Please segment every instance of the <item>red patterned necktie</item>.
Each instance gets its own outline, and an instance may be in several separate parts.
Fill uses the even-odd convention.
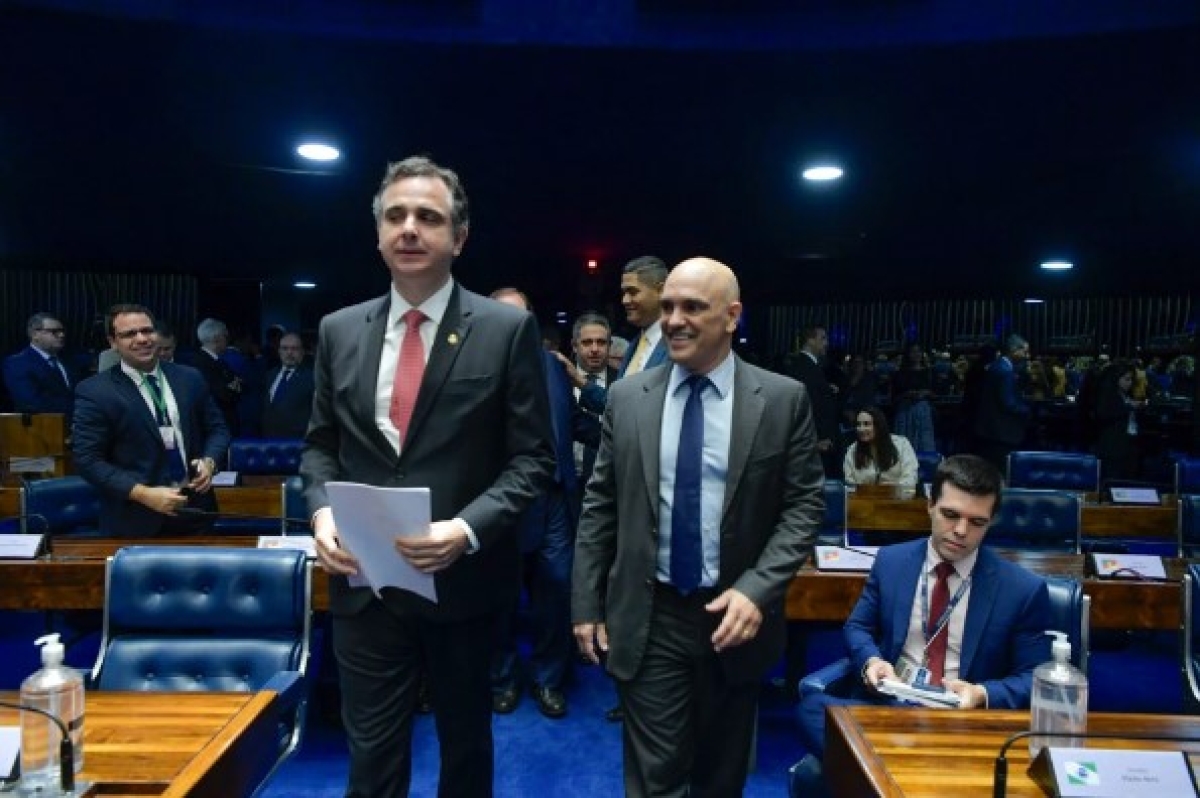
[[[930,606],[929,625],[936,625],[945,613],[949,602],[948,576],[955,570],[951,562],[943,561],[936,566],[934,571],[937,578],[933,588]],[[930,674],[930,684],[934,686],[942,686],[943,681],[949,631],[948,619],[927,647],[927,664]]]
[[[420,326],[427,318],[422,311],[411,309],[401,316],[406,328],[395,373],[389,416],[399,432],[402,444],[405,439],[420,388],[425,364],[424,348],[420,334]]]

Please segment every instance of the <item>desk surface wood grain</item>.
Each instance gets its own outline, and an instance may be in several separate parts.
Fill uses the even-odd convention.
[[[1003,743],[1012,734],[1029,728],[1029,712],[966,710],[936,710],[856,706],[830,708],[826,733],[825,772],[833,794],[840,796],[902,796],[906,798],[944,798],[948,796],[991,795],[995,760]],[[1178,750],[1200,753],[1200,718],[1174,715],[1091,713],[1088,719],[1088,731],[1129,735],[1129,740],[1089,740],[1086,747],[1107,748]],[[1044,798],[1044,793],[1026,773],[1030,761],[1025,740],[1014,743],[1009,750],[1007,795],[1013,798]],[[1138,741],[1136,736],[1156,734],[1191,738],[1197,742],[1185,743]]]

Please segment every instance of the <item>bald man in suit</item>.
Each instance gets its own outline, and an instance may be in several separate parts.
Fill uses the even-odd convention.
[[[682,262],[667,278],[661,297],[661,325],[671,365],[618,380],[609,391],[598,458],[586,492],[577,541],[572,610],[576,639],[584,656],[596,663],[604,653],[626,717],[623,729],[625,788],[628,796],[740,795],[746,780],[760,679],[783,652],[785,636],[784,597],[797,568],[810,551],[823,514],[823,480],[809,400],[803,386],[793,380],[747,364],[731,352],[741,310],[737,280],[727,266],[702,257]]]

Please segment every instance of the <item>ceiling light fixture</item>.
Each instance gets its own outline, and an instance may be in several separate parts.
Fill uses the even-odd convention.
[[[1040,265],[1040,268],[1047,271],[1068,271],[1074,269],[1072,262],[1060,260],[1043,261]]]
[[[1029,297],[1024,299],[1024,304],[1044,304],[1044,300],[1040,298]]]
[[[839,167],[831,165],[820,165],[807,168],[802,172],[802,177],[811,182],[826,182],[840,179],[844,174],[843,170]]]
[[[298,281],[293,284],[295,288],[309,290],[314,289],[318,286],[315,282],[305,281]]]
[[[322,162],[329,162],[338,160],[340,157],[340,153],[338,149],[330,145],[319,143],[305,143],[298,146],[296,149],[297,154],[308,160]]]

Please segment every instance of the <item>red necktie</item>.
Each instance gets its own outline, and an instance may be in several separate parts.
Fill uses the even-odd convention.
[[[410,309],[401,317],[406,327],[395,374],[389,415],[400,434],[400,441],[404,441],[419,392],[425,364],[424,348],[419,330],[421,325],[427,318],[420,310]]]
[[[955,570],[951,562],[943,561],[936,566],[934,571],[937,578],[933,588],[930,606],[929,625],[936,625],[945,613],[949,603],[948,577]],[[930,685],[935,686],[942,686],[949,633],[949,621],[947,621],[928,645],[927,652],[927,664],[930,674]]]

